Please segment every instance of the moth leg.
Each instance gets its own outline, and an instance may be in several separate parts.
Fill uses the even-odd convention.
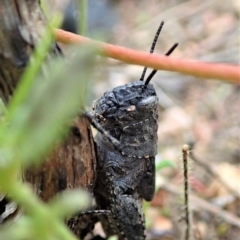
[[[144,216],[142,211],[141,204],[138,200],[134,198],[130,195],[117,195],[112,204],[111,209],[112,216],[116,223],[117,223],[118,235],[120,240],[126,239],[131,240],[145,240],[145,225]]]
[[[115,172],[113,172],[113,176],[119,176],[115,178],[114,177],[114,182],[112,183],[113,185],[122,189],[122,193],[119,194],[130,194],[134,192],[137,188],[139,190],[139,186],[140,186],[145,183],[144,182],[143,177],[144,179],[148,172],[148,170],[146,166],[146,160],[138,162],[138,164],[135,164],[135,159],[133,159],[134,164],[131,164],[131,162],[129,162],[129,166],[131,166],[131,168],[121,172],[121,169],[117,169],[116,171],[116,167],[114,168]],[[141,197],[142,197],[148,194],[140,193],[142,192],[138,191]],[[150,185],[147,181],[146,185],[151,188],[152,184]],[[124,165],[123,168],[125,167]]]
[[[92,233],[95,223],[96,223],[100,220],[99,217],[103,215],[109,215],[110,213],[110,211],[106,210],[88,210],[90,211],[81,212],[79,213],[75,216],[67,220],[67,224],[69,228],[73,231],[76,236],[80,237],[80,239],[83,239],[87,234]],[[100,238],[95,238],[95,237],[92,239],[102,239]]]
[[[112,143],[112,144],[117,150],[121,150],[121,145],[119,141],[115,138],[110,135],[96,120],[96,119],[93,113],[89,111],[87,111],[83,113],[83,116],[87,117],[89,120],[92,126],[98,130],[108,141]]]
[[[110,211],[108,210],[90,210],[82,212],[81,212],[76,215],[81,218],[81,217],[88,216],[96,217],[102,215],[106,215],[110,214]]]

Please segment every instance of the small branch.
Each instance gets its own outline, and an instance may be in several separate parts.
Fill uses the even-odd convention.
[[[191,215],[189,204],[189,189],[188,164],[188,155],[189,147],[188,145],[184,145],[182,148],[183,160],[183,166],[184,184],[184,202],[185,218],[184,218],[186,225],[185,234],[184,238],[186,239],[184,240],[189,240],[191,237],[191,224],[190,213]]]
[[[171,71],[193,76],[201,78],[208,78],[223,80],[230,83],[240,84],[240,65],[234,65],[220,64],[200,62],[191,60],[175,59],[171,57],[168,57],[155,54],[154,55],[147,53],[130,49],[97,41],[58,29],[55,29],[55,35],[56,41],[66,44],[91,44],[98,48],[100,52],[100,55],[116,59],[130,64],[134,64],[149,67],[154,69]]]

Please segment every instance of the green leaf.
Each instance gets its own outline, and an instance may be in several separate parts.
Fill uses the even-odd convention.
[[[49,206],[53,214],[63,219],[74,214],[75,213],[80,211],[86,210],[86,208],[90,206],[91,202],[91,199],[89,194],[85,191],[81,189],[75,189],[73,190],[67,190],[62,192],[56,196],[49,202]]]
[[[10,224],[6,224],[1,227],[0,230],[0,239],[17,240],[23,240],[21,239],[28,240],[32,240],[34,235],[32,231],[30,231],[28,230],[33,228],[33,227],[31,218],[30,218],[26,216],[21,216],[18,220],[18,221],[11,222]]]
[[[109,238],[107,239],[109,240],[117,240],[118,239],[117,236],[113,236]]]
[[[74,116],[83,111],[85,104],[87,85],[93,71],[94,50],[87,48],[77,52],[69,64],[65,59],[59,59],[50,65],[51,72],[49,72],[47,79],[40,77],[36,80],[24,98],[21,104],[11,110],[11,117],[9,120],[8,127],[4,128],[0,134],[0,144],[7,145],[7,148],[14,149],[14,156],[11,156],[12,160],[20,160],[25,164],[29,164],[32,159],[39,159],[43,157],[53,145],[59,137],[63,136],[66,131],[66,123]]]
[[[52,44],[53,37],[53,33],[52,26],[59,26],[61,22],[61,18],[59,14],[55,14],[52,19],[51,22],[45,30],[45,31],[35,49],[30,59],[29,63],[27,67],[22,75],[16,90],[12,99],[9,104],[9,114],[11,118],[11,114],[12,110],[18,106],[18,104],[22,102],[32,85],[38,73],[43,66],[43,63],[46,57],[49,53],[49,51],[53,43]]]
[[[175,167],[176,166],[174,162],[170,160],[161,160],[160,162],[156,164],[156,171],[158,171],[164,168],[169,167]]]

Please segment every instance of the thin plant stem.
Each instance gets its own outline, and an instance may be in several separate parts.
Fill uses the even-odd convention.
[[[190,240],[191,236],[191,223],[190,216],[189,197],[189,185],[188,160],[188,155],[189,147],[188,145],[184,145],[182,148],[183,160],[183,166],[184,184],[184,205],[185,215],[184,219],[186,224],[184,240]]]
[[[126,63],[139,65],[148,67],[153,69],[170,71],[193,76],[198,77],[200,81],[202,78],[209,79],[214,79],[223,80],[230,83],[240,84],[240,65],[235,65],[214,63],[202,62],[195,60],[178,59],[176,58],[147,53],[126,48],[115,45],[109,44],[103,42],[95,41],[85,37],[81,36],[59,29],[55,29],[55,39],[59,42],[66,44],[83,44],[92,45],[99,50],[99,55],[112,58]]]
[[[79,31],[78,29],[79,34],[84,35],[86,35],[87,29],[87,9],[88,11],[87,6],[87,0],[79,0],[79,9],[80,13],[79,24]]]
[[[76,240],[77,238],[67,228],[62,221],[56,217],[55,213],[51,212],[47,205],[46,205],[37,198],[26,184],[20,182],[15,178],[11,178],[11,181],[1,181],[1,186],[4,191],[10,196],[21,206],[27,210],[29,215],[31,215],[36,221],[33,220],[33,227],[35,224],[35,229],[33,229],[33,232],[37,232],[38,236],[43,238],[41,239],[49,239],[49,225],[51,225],[51,231],[55,236],[60,235],[62,239],[71,240]],[[41,223],[41,231],[38,231],[39,227],[39,219],[45,219],[46,221]],[[5,173],[4,175],[9,177],[10,175]],[[1,178],[4,179],[6,178]]]

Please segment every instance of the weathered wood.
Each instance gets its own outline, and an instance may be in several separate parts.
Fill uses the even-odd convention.
[[[66,189],[82,187],[92,192],[94,182],[95,170],[95,156],[93,140],[89,123],[85,118],[78,117],[73,121],[70,133],[63,143],[56,147],[50,156],[40,166],[28,168],[25,173],[24,179],[32,185],[35,192],[46,202],[57,193]],[[46,19],[42,11],[38,0],[1,0],[0,3],[0,97],[6,105],[7,105],[14,91],[34,49],[47,23]],[[7,204],[0,197],[0,217],[5,208],[1,203]],[[55,44],[49,54],[57,54],[59,50]]]
[[[1,0],[0,3],[0,64],[1,62],[0,71],[0,96],[4,103],[7,104],[11,97],[15,89],[23,71],[36,44],[41,37],[41,35],[46,25],[46,20],[40,8],[38,0]],[[52,52],[56,52],[55,48]]]
[[[47,201],[57,193],[63,190],[79,187],[85,188],[91,193],[93,189],[95,164],[95,159],[94,144],[91,131],[88,120],[84,118],[75,119],[69,135],[65,141],[60,146],[56,147],[52,153],[41,166],[28,169],[25,174],[25,179],[32,184],[40,197],[45,201]]]

